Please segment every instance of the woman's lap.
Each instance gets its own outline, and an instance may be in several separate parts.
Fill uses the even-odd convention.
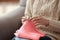
[[[15,37],[11,40],[27,40],[27,39]]]

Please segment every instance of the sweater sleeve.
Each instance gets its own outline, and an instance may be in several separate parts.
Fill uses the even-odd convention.
[[[25,12],[24,16],[27,18],[33,17],[32,16],[33,4],[34,0],[27,0]]]
[[[49,20],[49,26],[51,30],[56,32],[59,33],[60,33],[60,22],[55,20]]]

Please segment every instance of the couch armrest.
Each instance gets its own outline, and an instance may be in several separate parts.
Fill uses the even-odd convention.
[[[5,17],[4,15],[1,19],[0,17],[0,40],[9,40],[13,35],[14,37],[14,33],[21,25],[21,17],[23,16],[25,9],[24,7],[19,7],[19,8],[15,10],[10,13],[8,13]]]

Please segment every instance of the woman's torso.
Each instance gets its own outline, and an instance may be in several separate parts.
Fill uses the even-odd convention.
[[[48,19],[55,20],[58,21],[59,20],[60,8],[59,8],[60,7],[60,0],[29,0],[29,2],[27,4],[29,4],[28,10],[29,9],[29,12],[28,13],[30,12],[30,14],[27,14],[32,17],[35,17],[35,16],[42,16]],[[57,33],[50,29],[54,27],[49,27],[44,29],[43,28],[37,28],[45,32],[46,34],[52,38],[52,40],[60,40],[59,36],[60,37],[60,34],[59,33]],[[28,0],[27,0],[28,1]],[[27,5],[28,6],[28,5]],[[26,11],[27,12],[27,11]]]

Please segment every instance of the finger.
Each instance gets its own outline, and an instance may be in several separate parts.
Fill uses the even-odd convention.
[[[37,19],[32,21],[35,23],[40,23],[44,22],[40,19]]]
[[[40,19],[40,17],[32,17],[34,18],[29,19],[33,21],[37,19]]]
[[[35,19],[30,20],[34,22],[35,21],[42,20],[39,18],[33,18]]]
[[[36,22],[35,26],[39,26],[41,24],[37,23]]]
[[[26,17],[22,17],[22,22],[27,21],[25,20],[30,19]]]
[[[45,21],[38,21],[40,20],[32,22],[37,25],[43,25],[48,26],[49,24],[49,22]]]
[[[31,20],[35,18],[39,18],[38,17],[35,17],[31,18]]]
[[[32,22],[36,25],[34,26],[39,25],[44,25],[43,22],[36,21]]]
[[[39,22],[37,23],[41,22],[42,24],[42,22],[46,23],[50,22],[48,20],[44,19],[35,19],[37,20],[33,20],[33,22]]]
[[[27,19],[22,19],[22,23],[23,22]]]
[[[21,21],[22,19],[22,22],[25,18],[26,20],[26,17],[22,17]]]
[[[47,29],[49,27],[44,26],[46,25],[42,25],[38,28],[43,29]]]
[[[35,23],[35,26],[41,25],[45,25],[42,23]]]

